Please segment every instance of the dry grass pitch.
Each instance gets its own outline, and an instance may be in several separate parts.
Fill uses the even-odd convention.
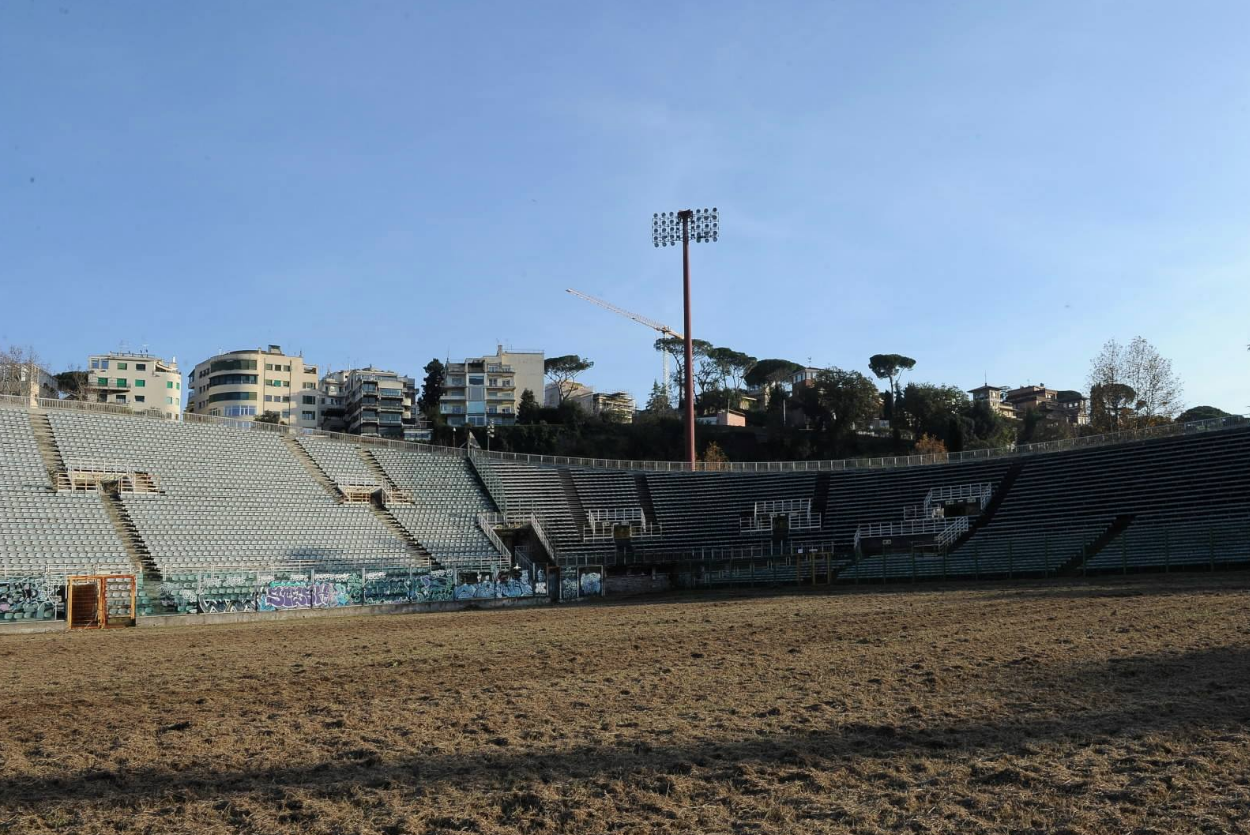
[[[593,606],[92,633],[0,637],[5,681],[0,729],[0,833],[84,833],[787,832],[1248,832],[1250,811],[1250,574],[1232,574],[951,588],[850,588],[832,594],[708,595]]]

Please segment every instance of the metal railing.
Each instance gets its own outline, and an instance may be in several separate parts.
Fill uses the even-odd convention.
[[[969,529],[969,517],[960,517],[910,520],[864,525],[857,526],[854,538],[854,544],[857,549],[863,539],[932,534],[936,534],[938,544],[947,544]]]
[[[513,555],[496,532],[496,527],[505,523],[505,518],[502,514],[492,513],[478,513],[477,520],[479,527],[487,536],[489,540],[499,553],[511,560]]]
[[[927,512],[932,510],[933,503],[951,501],[962,501],[977,500],[981,508],[985,507],[993,492],[993,485],[988,482],[981,483],[931,488],[926,495],[924,502],[924,508]]]
[[[540,465],[669,473],[697,471],[740,473],[837,472],[939,465],[1001,459],[1106,446],[1143,440],[1174,437],[1240,428],[1250,426],[1250,416],[1230,416],[1180,424],[1172,423],[1073,439],[1013,445],[1008,447],[950,453],[813,461],[770,461],[717,463],[631,460],[542,455],[478,450],[474,452],[490,459]],[[247,418],[231,418],[183,413],[182,422],[220,425],[246,430],[317,436],[346,441],[350,443],[462,457],[467,454],[464,449],[397,440],[376,438],[275,424],[259,423]],[[140,419],[177,420],[177,416],[154,413],[137,413],[121,406],[77,401],[38,399],[41,408],[118,414]],[[7,396],[5,405],[19,405],[29,409],[28,399]]]
[[[470,464],[479,475],[488,493],[501,513],[505,515],[509,512],[507,492],[500,477],[491,464],[489,458],[479,452],[470,450],[467,457]]]

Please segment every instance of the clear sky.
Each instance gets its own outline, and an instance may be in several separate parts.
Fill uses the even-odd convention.
[[[428,358],[489,353],[497,342],[593,358],[586,383],[645,396],[660,367],[649,330],[563,293],[571,286],[681,328],[680,252],[651,247],[652,212],[713,204],[722,210],[721,242],[694,248],[695,336],[753,354],[863,370],[875,352],[902,352],[919,360],[911,378],[972,388],[983,381],[1083,389],[1090,359],[1106,339],[1143,335],[1175,362],[1188,403],[1250,413],[1250,4],[1242,2],[727,3],[107,2],[3,0],[0,16],[0,342],[34,346],[56,371],[123,344],[178,358],[184,370],[213,352],[277,343],[325,367],[372,364],[417,375]]]

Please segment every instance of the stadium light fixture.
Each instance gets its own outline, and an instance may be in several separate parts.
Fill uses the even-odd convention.
[[[684,341],[685,372],[684,377],[686,457],[693,471],[696,466],[693,370],[693,350],[691,322],[691,307],[689,245],[692,240],[697,243],[717,241],[719,236],[719,213],[717,208],[692,209],[653,214],[653,243],[655,247],[676,246],[679,240],[683,247]]]

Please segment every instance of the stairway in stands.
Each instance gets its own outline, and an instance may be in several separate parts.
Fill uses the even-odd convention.
[[[397,537],[404,542],[410,552],[432,569],[442,569],[443,567],[427,548],[405,527],[399,521],[385,504],[380,493],[375,493],[373,499],[369,504],[370,508],[381,522]]]
[[[990,501],[982,511],[971,522],[968,530],[952,543],[949,552],[954,552],[964,545],[979,530],[989,523],[1023,470],[1026,462],[1022,459],[1012,463],[1007,472],[995,488]]]
[[[1135,514],[1118,515],[1111,524],[1092,542],[1087,544],[1082,550],[1056,569],[1055,576],[1077,574],[1086,561],[1095,556],[1118,538],[1129,526],[1136,517]]]
[[[636,473],[634,477],[637,491],[648,525],[658,525],[659,521],[656,516],[655,510],[649,484],[644,473]]]
[[[579,531],[584,531],[588,524],[588,518],[582,502],[576,488],[571,471],[567,468],[561,467],[558,471],[563,492],[574,520]]]
[[[57,490],[69,488],[69,482],[67,468],[57,445],[49,417],[46,412],[38,411],[30,411],[29,416],[33,433],[41,456],[47,469],[51,482]]]
[[[121,497],[120,482],[113,481],[99,485],[98,491],[108,516],[118,537],[122,541],[136,574],[142,575],[145,584],[156,584],[163,581],[163,576]]]
[[[378,479],[380,484],[392,495],[399,494],[407,495],[406,491],[402,491],[390,477],[377,459],[372,450],[365,447],[357,447],[357,452],[370,471]]]
[[[344,495],[335,482],[295,438],[284,434],[279,437],[293,453],[298,461],[302,464],[312,478],[330,495],[337,501],[342,502]]]
[[[828,515],[826,511],[830,489],[831,478],[831,474],[827,472],[821,472],[817,474],[814,497],[811,512],[821,514],[822,522],[822,527],[824,518]]]

